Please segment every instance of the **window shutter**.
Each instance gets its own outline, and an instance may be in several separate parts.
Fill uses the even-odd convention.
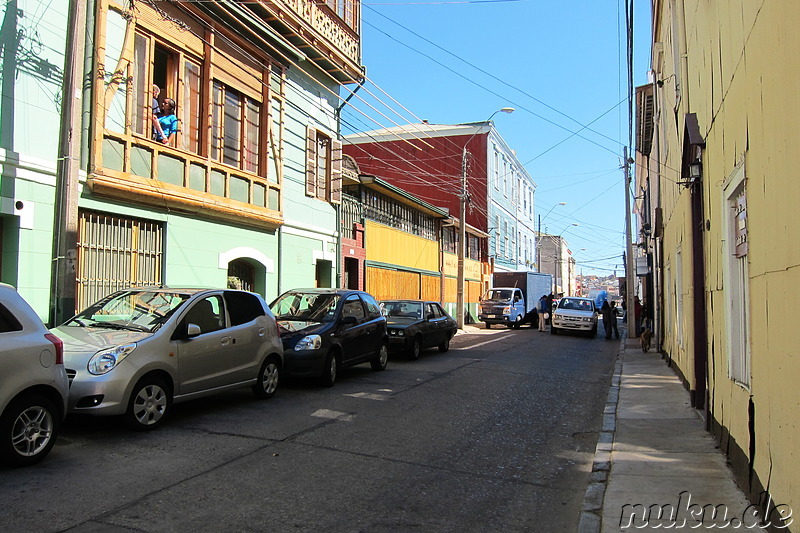
[[[307,159],[306,164],[306,195],[312,197],[316,197],[316,165],[317,167],[316,156],[317,151],[316,142],[316,131],[312,126],[307,126],[307,150],[306,155]]]
[[[331,171],[330,202],[334,204],[341,204],[342,198],[343,159],[342,142],[338,140],[331,140]]]

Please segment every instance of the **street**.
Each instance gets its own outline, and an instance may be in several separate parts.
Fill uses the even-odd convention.
[[[484,330],[482,324],[454,337],[449,353],[427,350],[414,363],[395,354],[384,372],[373,372],[367,364],[343,370],[335,386],[329,389],[305,382],[284,382],[273,400],[257,401],[247,389],[178,405],[161,430],[133,433],[115,419],[68,417],[52,454],[38,466],[19,470],[0,469],[0,523],[5,531],[67,531],[80,532],[147,531],[482,531],[576,531],[619,342],[566,334],[552,335],[528,328]]]

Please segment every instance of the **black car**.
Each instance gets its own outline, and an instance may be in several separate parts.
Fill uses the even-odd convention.
[[[320,289],[298,289],[287,291],[271,303],[270,307],[277,319],[284,348],[284,371],[288,376],[317,378],[326,386],[332,386],[336,379],[339,368],[369,362],[375,371],[385,370],[388,359],[388,343],[386,322],[375,299],[368,293],[355,290],[318,288]]]
[[[381,302],[382,312],[387,318],[387,324],[390,350],[406,352],[410,359],[414,360],[418,359],[422,349],[437,346],[440,352],[445,352],[449,350],[450,341],[457,331],[457,325],[455,321],[437,302],[417,300],[388,300]]]

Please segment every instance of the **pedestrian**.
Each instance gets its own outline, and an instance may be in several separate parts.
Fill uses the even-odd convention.
[[[611,301],[610,305],[612,312],[612,329],[616,339],[620,339],[617,320],[617,316],[616,301]]]
[[[538,331],[546,332],[546,321],[549,317],[549,309],[548,304],[547,295],[542,295],[538,303]]]
[[[156,140],[164,144],[168,144],[172,135],[177,132],[178,126],[178,120],[175,114],[176,110],[176,105],[174,100],[166,97],[161,105],[162,111],[162,116],[157,119],[159,123],[162,131],[156,134]]]
[[[160,93],[160,89],[158,85],[154,84],[152,86],[152,126],[153,124],[152,133],[152,140],[158,140],[164,136],[159,120],[162,115],[161,105],[158,99]]]
[[[554,297],[553,293],[551,293],[546,297],[547,303],[547,312],[549,316],[550,320],[549,323],[552,324],[553,309],[553,305]]]
[[[634,306],[635,328],[635,336],[638,337],[641,331],[642,304],[637,294],[634,299]]]
[[[616,323],[616,317],[613,310],[606,299],[605,299],[600,311],[602,317],[605,334],[605,339],[611,339],[612,329],[612,321]]]

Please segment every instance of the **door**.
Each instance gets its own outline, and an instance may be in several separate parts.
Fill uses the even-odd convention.
[[[362,302],[356,293],[347,297],[342,306],[340,321],[341,341],[343,350],[342,359],[343,363],[348,364],[353,364],[362,358],[369,348],[368,344],[369,340],[366,319],[367,315]],[[355,318],[356,324],[343,324],[344,320]]]

